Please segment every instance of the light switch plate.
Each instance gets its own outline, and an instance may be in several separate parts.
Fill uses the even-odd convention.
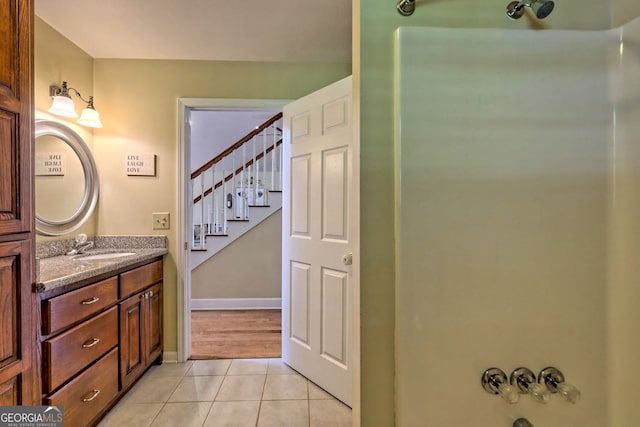
[[[157,213],[152,213],[153,221],[153,229],[170,229],[170,216],[168,212],[155,212]]]

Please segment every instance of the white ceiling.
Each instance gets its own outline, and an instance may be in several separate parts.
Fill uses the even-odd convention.
[[[94,58],[165,59],[252,61],[351,62],[351,0],[78,0],[35,0],[35,14]]]

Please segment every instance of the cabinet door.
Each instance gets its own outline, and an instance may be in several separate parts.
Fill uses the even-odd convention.
[[[144,371],[146,367],[146,356],[148,345],[146,340],[145,325],[145,301],[143,292],[132,296],[119,304],[120,338],[120,373],[121,385],[123,389],[128,388]]]
[[[19,0],[0,0],[0,33],[2,41],[0,45],[0,235],[30,232],[33,226],[32,157],[33,135],[32,112],[33,105],[32,96],[32,59],[33,9],[31,1]]]
[[[163,328],[162,319],[162,308],[163,304],[162,291],[162,282],[149,288],[145,293],[146,297],[147,319],[148,323],[147,327],[148,345],[147,364],[149,364],[156,360],[162,353],[163,345],[163,337],[162,332]]]
[[[31,291],[31,274],[29,260],[32,256],[32,242],[28,240],[18,242],[0,243],[0,376],[0,406],[11,405],[34,405],[37,394],[36,387],[36,373],[33,367],[33,358],[32,347],[35,342],[34,331],[34,325],[32,317],[33,295]]]

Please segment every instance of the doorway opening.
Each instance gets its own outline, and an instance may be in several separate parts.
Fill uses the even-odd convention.
[[[299,368],[299,363],[290,363],[283,352],[282,361],[293,368],[304,376],[350,406],[354,406],[354,419],[358,419],[359,383],[359,339],[358,304],[359,300],[358,235],[357,210],[351,207],[357,207],[358,193],[358,159],[357,126],[352,126],[351,78],[347,78],[330,88],[331,94],[324,88],[309,96],[314,104],[314,111],[322,110],[324,136],[331,134],[330,138],[322,138],[326,142],[339,144],[325,147],[321,154],[321,163],[330,174],[324,174],[323,188],[328,189],[323,193],[316,189],[312,194],[325,201],[324,210],[314,205],[307,212],[330,212],[333,216],[325,221],[323,230],[330,233],[330,243],[343,243],[339,231],[350,230],[354,245],[343,248],[344,256],[338,258],[338,264],[333,267],[334,256],[331,257],[331,268],[321,269],[325,291],[331,291],[325,297],[331,297],[331,301],[325,298],[324,323],[313,322],[320,334],[314,329],[313,339],[324,336],[324,357],[341,370],[340,375],[332,375],[331,380],[339,379],[325,386],[316,373],[322,371],[326,366],[319,363],[309,375]],[[188,247],[194,233],[193,224],[187,216],[190,208],[186,205],[193,200],[193,190],[188,181],[188,164],[185,160],[191,156],[191,114],[196,108],[215,109],[205,100],[191,100],[179,99],[179,151],[178,155],[179,169],[179,237],[185,245],[185,249],[177,258],[178,272],[178,361],[186,361],[191,355],[192,345],[192,320],[191,313],[196,299],[192,296],[194,273],[190,258],[194,253]],[[288,104],[289,114],[295,113],[286,120],[289,127],[282,126],[285,133],[303,139],[306,131],[317,128],[317,113],[309,120],[305,119],[306,115],[293,112],[291,103],[283,102],[278,107]],[[301,341],[299,315],[303,304],[296,304],[296,315],[290,316],[292,304],[284,304],[283,297],[278,303],[278,308],[282,308],[283,330],[289,326],[286,336]],[[295,163],[297,174],[290,174],[288,169],[284,174],[290,181],[299,183],[299,175],[310,176],[304,174],[303,165],[310,165],[309,156],[299,156],[307,161],[302,165]],[[293,263],[286,261],[296,278],[296,285],[303,284],[303,275],[297,273],[305,268],[300,262]],[[293,300],[289,288],[285,288],[284,276],[280,278],[282,297],[286,296],[289,303]],[[279,221],[281,242],[284,246],[283,229],[289,230],[282,213]],[[339,215],[334,207],[345,206],[349,204],[349,215]],[[301,192],[287,189],[283,193],[284,198],[291,194],[305,195]],[[296,200],[286,199],[292,205],[305,207]],[[297,107],[302,108],[309,98],[296,102]],[[337,226],[349,222],[354,228]],[[337,339],[336,331],[348,339]],[[244,101],[244,107],[255,108],[255,104],[251,105]],[[285,270],[285,259],[283,254],[281,270]],[[283,165],[289,165],[290,160],[283,160]],[[203,185],[200,190],[203,197],[205,192]],[[292,215],[296,219],[302,219],[301,215]],[[285,315],[285,307],[289,307],[289,314]],[[289,334],[292,324],[294,331],[293,335]],[[215,272],[204,276],[215,277]],[[318,222],[318,217],[314,216],[314,224]],[[314,298],[314,305],[321,300]],[[325,95],[330,95],[331,99],[324,99]],[[314,177],[319,170],[313,169]],[[291,152],[283,156],[288,159]],[[287,240],[289,249],[292,243]],[[200,228],[205,229],[203,221]],[[245,257],[245,263],[251,258]]]
[[[261,159],[260,155],[243,147],[235,150],[233,157],[224,168],[218,163],[200,177],[193,179],[194,173],[233,145],[270,117],[280,112],[287,100],[179,99],[179,120],[178,169],[179,173],[178,208],[179,239],[184,243],[184,250],[177,262],[179,270],[178,308],[178,361],[185,361],[190,358],[223,357],[218,353],[211,353],[222,338],[220,328],[227,329],[226,338],[244,340],[256,332],[263,335],[265,327],[273,336],[279,325],[264,326],[251,333],[247,328],[278,316],[281,308],[281,277],[280,273],[281,217],[277,203],[260,210],[260,214],[252,214],[250,222],[245,215],[250,204],[268,204],[250,200],[248,195],[261,193],[260,188],[271,188],[263,182],[268,172],[264,161],[276,152],[269,149],[271,139],[257,142],[264,151],[262,170],[259,160],[252,162],[246,158]],[[236,236],[227,227],[227,215],[230,222],[237,221],[245,229]],[[223,201],[221,211],[215,207],[216,200],[211,197],[217,193],[223,193],[215,197]],[[263,357],[270,357],[274,344],[270,344]],[[193,337],[198,335],[197,348],[194,354]],[[240,321],[243,325],[235,326]]]

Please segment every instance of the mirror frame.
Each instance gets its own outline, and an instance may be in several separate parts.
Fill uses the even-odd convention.
[[[97,204],[99,188],[97,169],[92,155],[85,141],[74,131],[65,124],[53,120],[37,119],[35,123],[35,132],[34,147],[38,137],[47,135],[55,137],[68,144],[77,155],[83,168],[85,180],[84,192],[81,204],[69,218],[59,221],[48,220],[36,214],[36,232],[50,236],[59,236],[76,230],[86,222],[93,212]]]

